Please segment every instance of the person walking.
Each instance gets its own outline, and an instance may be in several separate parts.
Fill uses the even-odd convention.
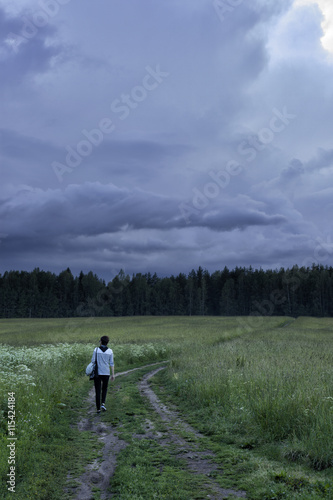
[[[96,403],[97,413],[101,413],[101,410],[106,411],[105,403],[110,375],[110,365],[112,370],[111,381],[113,381],[115,377],[114,374],[114,364],[113,351],[108,346],[109,340],[109,336],[102,336],[100,340],[100,346],[95,348],[92,357],[92,362],[96,361],[96,350],[97,352],[97,371],[98,375],[95,377],[94,382],[96,397]]]

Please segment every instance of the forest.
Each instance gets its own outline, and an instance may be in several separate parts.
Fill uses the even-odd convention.
[[[226,267],[221,271],[210,273],[200,267],[186,275],[182,273],[176,276],[158,277],[156,273],[136,274],[130,276],[122,270],[108,283],[92,272],[82,273],[75,277],[69,268],[57,274],[37,268],[31,272],[23,271],[6,271],[0,278],[0,318],[49,318],[90,316],[183,315],[243,316],[254,315],[268,316],[272,315],[333,317],[333,268],[320,265],[313,265],[307,268],[295,266],[289,269],[267,270],[240,267],[230,270]]]

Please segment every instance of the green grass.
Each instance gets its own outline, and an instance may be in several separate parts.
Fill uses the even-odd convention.
[[[62,366],[62,372],[56,377],[49,377],[49,373],[44,369],[39,371],[36,387],[27,386],[21,383],[15,387],[16,411],[16,426],[15,435],[17,439],[16,443],[15,464],[16,484],[15,493],[8,492],[6,485],[8,466],[7,462],[8,458],[6,425],[2,427],[0,450],[1,461],[0,470],[1,474],[0,497],[4,499],[15,497],[20,500],[26,500],[50,498],[59,500],[63,498],[63,485],[66,479],[67,473],[73,462],[82,467],[85,465],[87,458],[95,446],[90,437],[79,433],[74,424],[78,416],[76,406],[86,394],[87,388],[85,380],[75,380],[71,378],[71,373]],[[2,400],[2,411],[6,424],[7,418],[6,401]],[[41,386],[46,376],[48,381],[45,387]],[[68,384],[65,380],[68,375]],[[51,371],[56,367],[51,366]]]
[[[204,488],[205,478],[195,476],[184,467],[184,462],[177,457],[177,453],[169,446],[162,446],[154,440],[144,435],[147,419],[153,424],[156,431],[165,432],[163,424],[159,417],[153,414],[145,401],[139,393],[137,385],[141,375],[149,370],[145,370],[117,379],[110,392],[108,405],[111,411],[102,415],[103,420],[109,422],[115,426],[121,425],[118,433],[120,438],[126,440],[128,445],[118,456],[115,474],[111,481],[112,498],[127,499],[159,499],[174,500],[208,498]]]
[[[214,451],[223,471],[216,479],[224,487],[245,489],[251,499],[333,499],[333,319],[303,318],[294,319],[272,317],[258,318],[162,317],[132,317],[128,318],[91,318],[24,320],[0,320],[0,327],[0,410],[3,416],[0,428],[0,498],[11,498],[6,486],[8,469],[7,428],[8,407],[7,392],[14,391],[16,400],[16,496],[19,500],[64,498],[63,493],[67,472],[81,473],[85,464],[99,455],[91,433],[79,433],[74,425],[84,410],[83,401],[90,385],[83,371],[90,360],[92,349],[102,335],[108,335],[115,354],[116,372],[160,360],[171,359],[168,368],[154,377],[153,384],[161,399],[179,409],[183,417],[206,436],[203,445]],[[103,417],[117,427],[129,446],[119,454],[118,466],[110,487],[115,499],[154,498],[179,499],[204,498],[203,479],[187,472],[173,450],[148,439],[132,438],[144,431],[146,418],[153,419],[155,428],[163,431],[163,423],[154,415],[137,391],[138,374],[117,378],[109,393],[112,409]],[[47,352],[50,358],[45,366],[41,360]]]
[[[315,328],[298,328],[297,321],[286,328],[263,328],[229,342],[221,342],[213,346],[198,343],[192,352],[181,355],[174,361],[172,378],[176,392],[185,399],[190,398],[199,409],[207,409],[215,418],[209,420],[210,432],[216,433],[221,426],[227,428],[233,427],[237,433],[253,437],[257,442],[278,443],[281,449],[281,455],[292,457],[294,451],[302,461],[319,470],[333,466],[333,369],[332,365],[333,343],[332,331],[327,328],[319,328],[314,336]],[[313,327],[319,320],[309,320]]]
[[[102,335],[109,335],[111,345],[128,343],[165,342],[180,348],[186,344],[191,343],[192,339],[201,339],[207,343],[217,342],[221,339],[231,339],[244,333],[239,327],[241,318],[200,317],[196,316],[190,317],[185,316],[173,317],[138,317],[86,318],[37,319],[0,319],[0,343],[16,346],[33,346],[43,344],[70,343],[97,343]],[[271,325],[285,323],[285,318],[273,318],[269,319]]]

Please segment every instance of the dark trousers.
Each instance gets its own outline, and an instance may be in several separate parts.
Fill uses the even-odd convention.
[[[106,402],[106,398],[109,379],[109,375],[99,375],[98,377],[94,379],[95,390],[96,394],[96,404],[97,410],[100,410],[100,405]],[[102,394],[102,399],[101,396],[101,392]]]

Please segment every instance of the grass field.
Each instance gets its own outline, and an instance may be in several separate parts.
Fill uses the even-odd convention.
[[[89,433],[79,433],[75,425],[83,410],[82,403],[91,385],[83,373],[100,335],[108,335],[115,355],[116,372],[168,358],[168,368],[154,377],[154,388],[164,402],[177,407],[187,421],[206,436],[207,444],[221,461],[223,472],[219,480],[223,486],[234,486],[245,490],[249,499],[308,499],[333,498],[333,319],[269,317],[256,319],[209,317],[132,317],[128,318],[100,318],[0,320],[0,408],[2,415],[0,434],[0,449],[1,498],[11,498],[12,492],[8,491],[11,460],[15,469],[15,497],[21,500],[63,498],[67,472],[74,469],[78,472],[100,452]],[[121,455],[114,479],[114,498],[151,498],[182,499],[201,498],[196,481],[191,484],[187,475],[179,472],[179,464],[173,463],[167,451],[148,446],[131,439],[141,425],[144,414],[149,411],[136,392],[133,375],[131,381],[120,381],[111,388],[109,396],[115,411],[106,417],[114,425],[121,425],[121,432],[130,444]],[[142,466],[140,477],[134,477],[137,492],[143,490],[140,497],[127,492],[132,472],[125,467],[135,454],[141,456]],[[178,496],[172,496],[166,485],[178,479]],[[161,466],[150,469],[152,449]],[[154,484],[159,484],[158,495],[154,490]],[[16,440],[10,440],[9,429]]]

